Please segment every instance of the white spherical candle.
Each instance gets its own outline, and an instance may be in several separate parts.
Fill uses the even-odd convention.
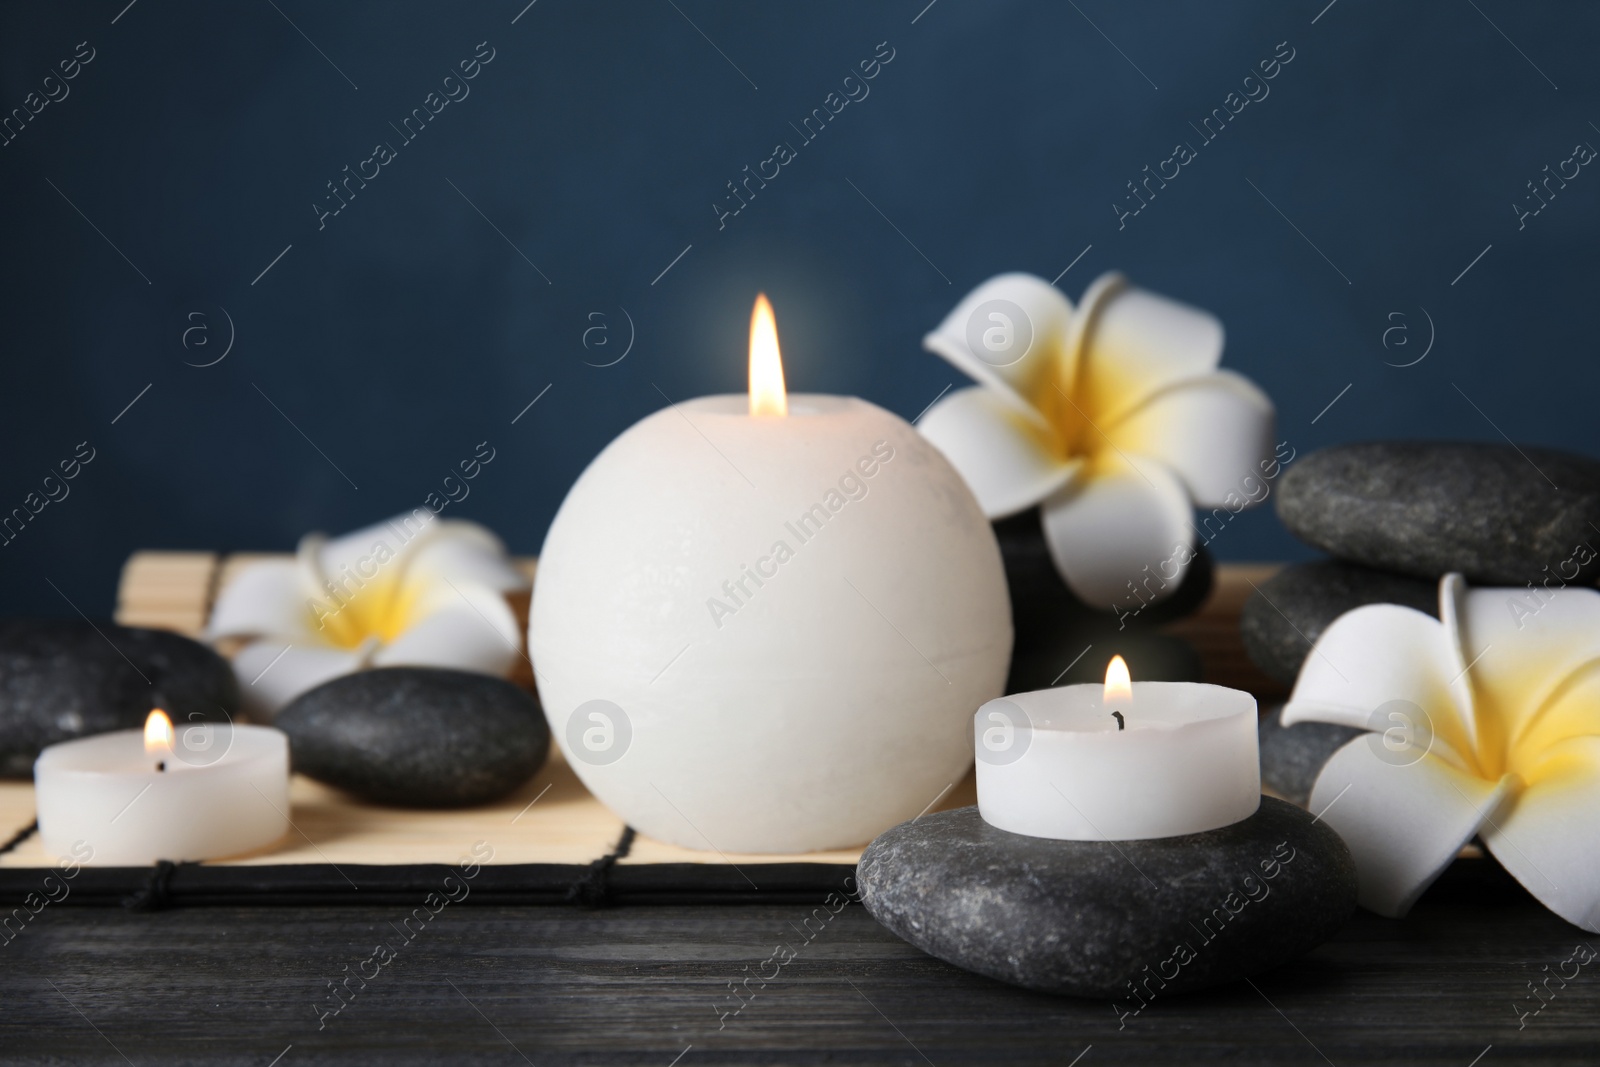
[[[200,723],[183,728],[190,737],[174,746],[170,721],[155,711],[145,731],[118,731],[49,746],[36,760],[34,774],[39,833],[47,851],[95,866],[145,866],[161,860],[194,861],[240,854],[269,845],[287,833],[289,764],[286,734],[271,727]]]
[[[1108,685],[1082,684],[1013,695],[984,704],[974,717],[979,809],[985,821],[1001,829],[1034,837],[1091,841],[1163,838],[1219,828],[1252,816],[1259,808],[1260,786],[1256,702],[1247,692],[1198,683],[1136,682],[1118,694]]]
[[[1013,636],[999,551],[989,524],[956,471],[902,419],[860,399],[817,395],[788,396],[783,415],[740,394],[688,400],[646,417],[610,444],[577,480],[549,530],[532,596],[529,643],[546,714],[573,767],[591,791],[641,833],[683,846],[720,851],[799,852],[858,844],[918,813],[964,774],[972,756],[967,727],[973,708],[1002,691]]]

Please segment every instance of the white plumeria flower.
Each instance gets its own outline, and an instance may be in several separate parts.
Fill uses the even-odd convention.
[[[1344,613],[1323,632],[1303,666],[1282,722],[1318,721],[1375,730],[1340,747],[1321,771],[1310,804],[1347,842],[1358,865],[1360,903],[1383,916],[1402,916],[1475,834],[1518,881],[1555,913],[1586,930],[1600,933],[1600,591],[1587,588],[1540,590],[1538,602],[1526,589],[1468,589],[1460,575],[1450,574],[1440,582],[1440,620],[1400,605],[1372,604]]]
[[[271,715],[296,696],[335,677],[370,666],[434,666],[505,676],[520,651],[520,629],[504,593],[529,587],[528,579],[511,563],[501,542],[485,528],[467,521],[438,519],[427,508],[330,540],[317,533],[303,537],[294,560],[265,560],[245,567],[218,596],[208,630],[209,638],[250,637],[232,661],[249,709]]]
[[[1119,273],[1104,274],[1090,286],[1077,310],[1061,292],[1038,277],[1020,273],[997,276],[973,290],[923,343],[981,384],[952,393],[929,408],[917,425],[962,474],[989,518],[997,520],[1042,503],[1043,531],[1057,570],[1079,599],[1097,606],[1127,600],[1131,583],[1160,571],[1164,589],[1142,588],[1157,598],[1175,591],[1193,554],[1192,507],[1228,509],[1228,517],[1254,502],[1271,463],[1274,408],[1262,391],[1242,376],[1219,369],[1224,328],[1210,313],[1131,287]]]

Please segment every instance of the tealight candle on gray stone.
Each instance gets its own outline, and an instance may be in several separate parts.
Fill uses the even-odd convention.
[[[1109,997],[1122,1025],[1156,997],[1226,983],[1284,963],[1330,938],[1356,905],[1356,871],[1348,849],[1332,830],[1292,804],[1261,796],[1255,701],[1248,693],[1192,683],[1129,683],[1124,663],[1113,660],[1106,685],[1070,686],[988,702],[975,715],[979,806],[918,817],[881,834],[864,852],[857,869],[862,901],[876,920],[913,945],[960,968],[1043,992]]]
[[[1029,836],[1082,841],[1139,840],[1195,833],[1230,825],[1254,815],[1260,802],[1260,769],[1255,698],[1245,692],[1202,683],[1131,682],[1126,664],[1119,655],[1110,660],[1104,685],[1082,684],[1018,694],[985,703],[974,716],[979,810],[985,821],[998,828]]]

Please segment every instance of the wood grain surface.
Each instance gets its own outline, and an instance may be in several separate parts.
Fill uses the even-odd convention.
[[[448,906],[405,939],[397,927],[414,910],[404,905],[285,908],[208,907],[144,914],[60,904],[47,907],[0,952],[0,1060],[8,1064],[418,1064],[429,1063],[650,1065],[866,1063],[936,1065],[997,1062],[1089,1067],[1105,1064],[1435,1065],[1593,1064],[1600,1060],[1600,959],[1537,1002],[1527,987],[1559,969],[1584,935],[1503,882],[1468,886],[1453,871],[1404,922],[1357,913],[1335,939],[1293,964],[1216,991],[1157,999],[1124,1020],[1108,1001],[1055,998],[1015,989],[946,966],[893,937],[856,905],[802,927],[825,904],[618,908],[597,912],[562,907]],[[327,984],[355,971],[375,975],[332,1016]],[[729,984],[754,973],[770,977],[734,1016]],[[797,953],[786,966],[764,965],[781,942]],[[382,940],[394,955],[382,968],[365,963]]]

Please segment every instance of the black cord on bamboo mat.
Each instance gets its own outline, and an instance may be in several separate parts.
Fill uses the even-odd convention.
[[[144,887],[124,899],[121,904],[130,911],[139,912],[152,912],[162,910],[170,903],[169,886],[170,880],[178,865],[169,860],[160,860],[155,865]]]
[[[30,838],[38,830],[38,823],[36,818],[32,823],[22,829],[0,847],[0,855],[10,852]]]
[[[608,854],[590,863],[581,877],[567,888],[565,902],[589,908],[605,907],[611,903],[611,891],[609,873],[618,860],[627,856],[637,835],[635,829],[626,825],[613,850]]]

